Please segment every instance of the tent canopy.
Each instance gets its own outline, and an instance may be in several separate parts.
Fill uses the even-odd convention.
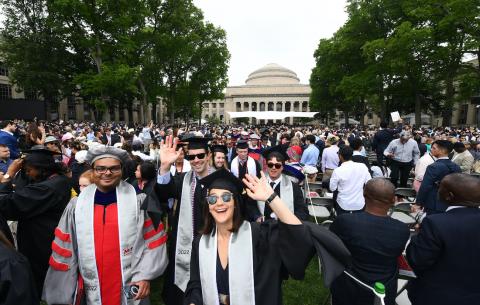
[[[319,112],[290,112],[268,111],[245,111],[243,112],[228,112],[231,119],[245,117],[252,117],[261,120],[282,120],[288,117],[299,117],[312,118]]]

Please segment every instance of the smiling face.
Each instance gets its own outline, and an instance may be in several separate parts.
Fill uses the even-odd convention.
[[[93,167],[94,181],[97,186],[102,192],[106,192],[111,190],[119,184],[122,177],[122,170],[120,161],[116,159],[112,158],[103,158],[96,161],[95,162]]]
[[[198,174],[200,174],[200,176],[208,170],[208,162],[209,156],[205,149],[189,149],[188,151],[188,155],[196,155],[202,154],[204,155],[202,159],[199,159],[198,156],[196,157],[192,160],[190,160],[190,164],[193,170]]]
[[[234,207],[234,200],[233,195],[230,191],[222,189],[211,189],[209,192],[209,196],[216,196],[217,198],[216,203],[212,204],[208,203],[209,205],[209,211],[214,219],[217,226],[221,225],[231,227],[233,223]],[[225,202],[222,197],[228,197],[227,194],[230,194],[230,201]]]
[[[220,168],[224,167],[225,161],[225,154],[222,152],[215,152],[214,155],[214,165],[217,169]]]
[[[267,161],[268,174],[269,176],[272,180],[277,180],[275,179],[279,178],[282,173],[283,169],[283,165],[282,162],[278,161],[277,158],[273,157]],[[280,167],[279,166],[281,167],[277,169],[276,167]]]

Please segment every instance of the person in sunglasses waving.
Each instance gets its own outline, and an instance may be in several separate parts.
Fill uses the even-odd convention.
[[[266,158],[267,172],[266,181],[272,188],[282,199],[291,212],[293,212],[300,220],[308,220],[308,211],[302,191],[299,185],[293,182],[283,173],[285,162],[289,158],[282,146],[278,145],[263,152],[264,157]],[[254,219],[259,222],[271,219],[277,219],[277,215],[273,212],[271,208],[262,201],[257,201],[257,211]]]
[[[290,276],[296,279],[301,279],[313,253],[313,246],[308,227],[295,216],[267,183],[265,175],[261,172],[261,179],[247,174],[242,182],[226,169],[221,169],[200,180],[207,191],[203,214],[205,221],[201,234],[194,239],[191,261],[191,276],[186,291],[184,304],[195,305],[219,304],[250,305],[254,304],[273,305],[282,305],[282,281]],[[251,223],[243,219],[240,206],[244,204],[242,193],[245,185],[247,189],[247,195],[253,199],[265,201],[278,216],[279,222]]]
[[[172,136],[167,136],[160,146],[160,157],[161,163],[157,180],[156,193],[160,202],[166,202],[171,198],[176,199],[176,203],[173,207],[173,217],[170,225],[172,229],[169,239],[169,263],[166,273],[163,292],[163,298],[166,305],[172,305],[183,304],[184,292],[190,277],[190,259],[193,240],[203,226],[202,210],[204,199],[201,183],[197,182],[215,170],[209,166],[210,155],[207,143],[212,139],[195,136],[183,137],[181,142],[188,143],[188,148],[184,158],[190,162],[191,170],[172,176],[170,172],[170,168],[180,155],[181,151],[176,149],[179,144]]]

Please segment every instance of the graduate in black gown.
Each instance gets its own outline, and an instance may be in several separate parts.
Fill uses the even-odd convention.
[[[296,279],[302,279],[306,268],[314,252],[313,244],[307,227],[294,215],[266,182],[265,176],[261,173],[261,179],[247,174],[244,183],[248,187],[247,193],[252,199],[265,201],[278,216],[279,222],[251,223],[243,220],[240,208],[242,201],[243,183],[227,170],[221,169],[200,180],[208,192],[206,199],[208,203],[204,208],[205,224],[201,235],[195,237],[191,260],[191,275],[185,294],[185,304],[193,304],[197,305],[208,304],[224,304],[249,305],[253,304],[272,305],[282,304],[281,282],[290,276]]]
[[[28,261],[24,256],[15,251],[13,244],[1,231],[0,233],[0,304],[30,305],[34,304],[38,304],[38,300],[37,293]]]
[[[63,175],[61,167],[55,162],[52,152],[44,149],[30,150],[25,158],[15,160],[10,166],[7,172],[8,176],[4,176],[0,182],[0,213],[6,220],[18,221],[17,240],[19,252],[28,259],[34,276],[38,298],[41,294],[44,280],[48,268],[52,242],[54,238],[54,231],[71,196],[71,185],[69,179]],[[22,187],[17,186],[13,187],[11,179],[23,168],[30,182]]]
[[[175,199],[176,203],[173,207],[172,216],[170,225],[171,229],[168,251],[169,257],[169,264],[166,271],[162,296],[166,305],[174,305],[183,304],[184,291],[187,285],[189,278],[191,248],[193,239],[203,226],[202,208],[204,203],[201,185],[198,181],[213,171],[209,164],[210,156],[208,148],[208,138],[190,137],[182,138],[182,142],[188,143],[188,150],[184,157],[190,162],[192,170],[172,176],[170,172],[170,168],[182,151],[176,149],[179,144],[172,136],[167,136],[165,140],[161,142],[160,155],[161,163],[155,191],[159,201],[163,206],[171,198]]]

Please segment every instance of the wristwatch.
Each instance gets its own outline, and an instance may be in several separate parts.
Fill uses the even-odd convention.
[[[273,192],[271,196],[265,201],[265,204],[270,205],[270,204],[278,195],[277,193]]]

